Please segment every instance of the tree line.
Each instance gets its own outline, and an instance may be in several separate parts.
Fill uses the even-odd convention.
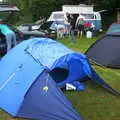
[[[4,0],[4,2],[6,2],[10,3],[15,4],[20,8],[21,12],[21,17],[22,21],[31,22],[29,21],[34,22],[37,20],[41,17],[43,17],[48,18],[51,12],[54,11],[60,11],[62,9],[62,5],[74,5],[83,4],[94,5],[95,12],[96,11],[98,11],[104,9],[110,11],[110,12],[108,13],[113,14],[116,12],[116,8],[120,8],[120,0]]]

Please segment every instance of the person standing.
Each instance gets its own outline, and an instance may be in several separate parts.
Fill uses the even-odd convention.
[[[9,26],[2,21],[4,20],[0,20],[0,27],[1,33],[5,36],[7,47],[7,53],[12,47],[12,43],[13,45],[14,47],[17,43],[16,40],[16,36],[14,32],[8,27]]]
[[[83,18],[79,18],[77,22],[77,25],[76,26],[78,30],[78,37],[82,37],[83,36],[84,28],[84,22]]]
[[[65,15],[64,24],[65,22],[66,28],[66,35],[69,36],[70,36],[70,20],[69,22],[70,18],[70,14],[67,12]]]
[[[84,16],[83,15],[79,15],[79,17],[77,19],[76,23],[76,27],[78,31],[78,37],[82,37],[84,32],[84,22],[85,24],[84,20]]]
[[[76,22],[73,16],[74,15],[68,14],[67,17],[68,21],[70,24],[70,34],[72,42],[75,43],[75,24]]]

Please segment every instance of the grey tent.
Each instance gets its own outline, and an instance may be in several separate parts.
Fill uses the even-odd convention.
[[[90,46],[86,52],[87,57],[92,61],[97,64],[108,67],[116,68],[120,68],[120,52],[119,54],[120,48],[120,24],[114,24],[116,23],[112,24],[105,35]]]

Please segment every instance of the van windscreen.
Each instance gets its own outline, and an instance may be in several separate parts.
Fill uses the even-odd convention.
[[[83,15],[85,19],[94,19],[94,14],[82,14],[82,17]]]
[[[53,19],[64,19],[64,14],[54,14]]]

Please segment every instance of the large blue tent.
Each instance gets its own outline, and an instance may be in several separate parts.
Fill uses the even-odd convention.
[[[114,93],[117,94],[117,92],[115,91],[99,77],[91,67],[87,60],[86,56],[82,54],[74,52],[63,45],[59,43],[48,38],[33,38],[22,42],[19,44],[5,55],[0,62],[0,108],[4,110],[13,116],[18,117],[35,119],[42,120],[80,120],[82,119],[64,95],[59,87],[63,86],[67,83],[71,83],[80,81],[83,78],[87,76],[92,80],[100,84]],[[80,83],[76,88],[79,88]]]

